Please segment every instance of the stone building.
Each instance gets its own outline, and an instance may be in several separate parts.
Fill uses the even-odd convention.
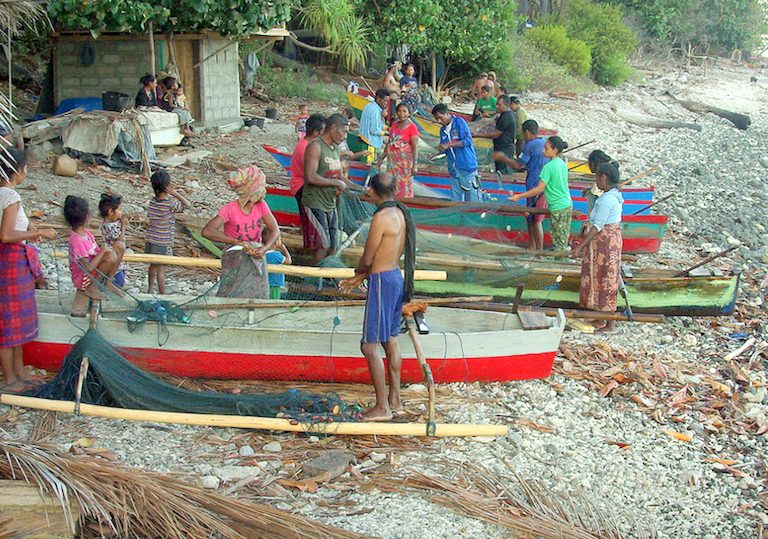
[[[102,34],[95,40],[89,33],[70,32],[53,34],[52,80],[54,104],[69,98],[100,97],[105,91],[118,92],[129,95],[132,103],[141,86],[139,79],[148,72],[177,72],[183,85],[189,108],[199,128],[216,129],[240,122],[240,89],[238,43],[215,33],[195,34],[154,35],[154,55],[155,69],[151,71],[152,51],[148,35]],[[282,39],[286,33],[285,29],[275,28],[255,38],[266,40]]]

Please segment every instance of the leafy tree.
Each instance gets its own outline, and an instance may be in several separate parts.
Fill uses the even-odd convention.
[[[504,0],[378,0],[366,9],[372,27],[376,29],[377,41],[395,47],[405,43],[414,54],[433,55],[443,55],[453,74],[464,75],[496,67],[500,72],[508,62],[508,38],[510,29],[514,26],[514,4]]]
[[[156,31],[196,32],[210,30],[234,37],[246,37],[258,32],[278,26],[290,18],[290,0],[65,0],[48,0],[48,16],[64,29],[87,29],[95,36],[103,32],[146,32],[151,21]]]
[[[555,63],[567,67],[572,74],[578,76],[583,76],[591,69],[592,57],[588,46],[582,41],[569,38],[565,27],[558,25],[542,25],[528,31],[528,36],[533,45],[545,52]]]
[[[364,64],[371,47],[371,32],[365,19],[356,14],[357,7],[353,0],[304,0],[303,4],[296,7],[303,21],[306,26],[319,30],[329,47],[329,51],[338,55],[340,65],[350,71],[360,68]]]
[[[712,47],[729,51],[738,48],[750,48],[756,46],[763,34],[768,33],[766,21],[766,4],[760,0],[619,0],[637,13],[651,42],[673,46],[678,45],[698,47],[706,50]]]
[[[599,84],[616,85],[627,79],[631,71],[624,61],[637,45],[635,34],[622,22],[622,12],[620,8],[611,4],[598,3],[587,0],[571,0],[567,8],[565,24],[569,37],[585,42],[589,48],[592,56],[592,67],[594,78]]]

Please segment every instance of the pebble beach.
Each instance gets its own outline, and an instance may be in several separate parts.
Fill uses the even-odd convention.
[[[739,248],[707,266],[721,271],[740,270],[742,277],[735,314],[717,318],[674,317],[657,324],[618,322],[616,336],[565,332],[552,375],[548,379],[488,384],[450,384],[438,387],[437,412],[440,423],[508,424],[509,435],[493,438],[398,439],[390,437],[323,437],[58,415],[57,424],[43,440],[67,452],[82,437],[113,454],[115,464],[169,475],[206,489],[264,504],[360,534],[387,539],[537,537],[529,532],[496,525],[433,498],[439,492],[392,485],[417,473],[457,482],[476,467],[517,493],[528,480],[576,514],[601,515],[583,524],[595,534],[583,537],[730,538],[758,537],[768,525],[768,394],[765,367],[768,331],[764,300],[768,281],[768,147],[768,75],[722,61],[719,65],[687,73],[658,67],[641,70],[637,81],[572,100],[535,92],[520,97],[530,116],[546,127],[554,127],[571,146],[596,141],[573,152],[579,159],[600,148],[619,162],[625,179],[658,165],[658,170],[636,181],[641,185],[655,185],[655,199],[675,193],[654,211],[671,215],[660,252],[638,257],[637,266],[685,268],[732,246]],[[198,217],[211,217],[230,197],[223,173],[214,166],[216,160],[239,166],[256,162],[272,180],[282,174],[260,143],[293,149],[295,102],[278,103],[278,120],[222,136],[204,134],[193,142],[195,149],[211,150],[211,156],[173,171]],[[143,218],[152,187],[134,175],[95,166],[83,167],[74,179],[51,175],[52,153],[30,165],[26,183],[36,189],[20,191],[26,211],[42,222],[61,222],[59,205],[68,193],[87,195],[93,206],[107,186],[125,197],[124,213],[137,222]],[[353,453],[352,469],[312,491],[280,483],[277,479],[301,480],[301,464],[330,450]],[[0,437],[18,441],[28,440],[43,412],[0,405]],[[688,111],[676,102],[682,97],[751,116],[751,125],[746,131],[715,115]],[[211,276],[169,271],[169,288],[173,293],[199,294],[212,284]],[[622,109],[701,126],[700,130],[685,128],[661,129],[627,123],[616,113]],[[52,288],[72,287],[68,271],[51,253],[62,245],[42,244],[41,257]],[[427,390],[418,384],[403,389],[406,410],[423,413]],[[126,289],[134,293],[146,289],[146,273],[136,265],[129,269]],[[370,403],[373,392],[365,386],[349,389],[362,406]],[[752,338],[755,343],[736,358],[724,358]],[[310,111],[332,112],[326,104],[310,104]],[[248,102],[242,109],[255,111],[264,105]]]

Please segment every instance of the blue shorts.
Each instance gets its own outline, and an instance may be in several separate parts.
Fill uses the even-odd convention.
[[[404,281],[400,269],[395,269],[389,271],[368,275],[368,287],[363,325],[363,332],[362,343],[381,343],[386,342],[399,335],[402,310]]]
[[[125,274],[124,270],[121,270],[115,274],[113,279],[113,283],[117,286],[122,288],[125,284]]]

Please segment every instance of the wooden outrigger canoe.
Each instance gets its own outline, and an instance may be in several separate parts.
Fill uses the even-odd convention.
[[[489,295],[499,302],[514,301],[517,283],[526,285],[522,295],[522,303],[529,305],[564,308],[579,308],[580,267],[566,267],[556,262],[550,263],[548,268],[541,265],[532,269],[529,274],[504,277],[505,270],[500,263],[495,271],[465,263],[463,268],[448,269],[448,280],[440,283],[421,281],[414,286],[419,294],[436,296]],[[677,316],[719,316],[731,314],[734,310],[740,279],[739,272],[722,275],[691,275],[684,277],[675,277],[675,270],[637,269],[632,277],[623,276],[629,302],[633,312]],[[626,303],[620,294],[617,299],[618,311],[626,310]],[[440,265],[432,260],[429,267],[436,268]]]
[[[163,296],[167,300],[176,302],[188,317],[188,323],[167,321],[167,342],[161,342],[166,333],[155,321],[131,326],[127,320],[131,313],[105,303],[98,322],[100,333],[129,360],[144,370],[186,377],[217,379],[297,380],[326,382],[371,383],[367,365],[359,349],[364,306],[337,306],[332,302],[319,306],[291,308],[301,302],[288,302],[207,298],[204,310],[183,303],[195,298]],[[545,317],[542,329],[526,329],[518,315],[430,306],[425,316],[430,332],[418,338],[437,383],[501,381],[542,378],[549,376],[565,325],[565,318],[561,311],[554,317]],[[57,371],[72,343],[88,329],[89,320],[67,316],[72,297],[59,298],[59,291],[38,290],[37,297],[39,336],[24,346],[25,363],[40,368]],[[419,383],[424,379],[411,339],[399,339],[403,360],[402,379],[404,383]]]
[[[521,193],[525,191],[525,174],[503,175],[500,187],[498,176],[484,172],[481,176],[481,184],[484,191],[490,196],[504,201],[510,192]],[[654,189],[652,185],[648,188],[622,188],[622,195],[625,199],[624,208],[624,213],[628,215],[638,211],[640,215],[649,215],[651,210],[647,207],[652,203]],[[431,170],[426,170],[422,167],[414,179],[424,186],[449,198],[450,194],[450,179],[448,173]],[[570,191],[575,210],[587,212],[587,201],[581,193],[584,188],[592,185],[592,181],[576,180],[569,180]],[[369,165],[355,161],[350,163],[349,176],[351,180],[361,183],[365,180],[370,170]],[[291,155],[279,151],[275,148],[267,145],[261,145],[290,175],[290,167]]]
[[[445,234],[465,236],[493,242],[500,242],[520,245],[529,243],[525,214],[504,213],[491,211],[488,206],[466,204],[443,209],[435,209],[428,198],[404,200],[410,209],[418,229]],[[622,223],[623,245],[623,253],[654,253],[660,248],[668,217],[660,215],[639,215],[625,218]],[[300,226],[297,204],[288,189],[279,187],[268,187],[266,201],[278,221],[282,225]],[[570,233],[577,234],[587,216],[583,215],[573,219]],[[545,245],[551,245],[549,218],[542,221]]]

